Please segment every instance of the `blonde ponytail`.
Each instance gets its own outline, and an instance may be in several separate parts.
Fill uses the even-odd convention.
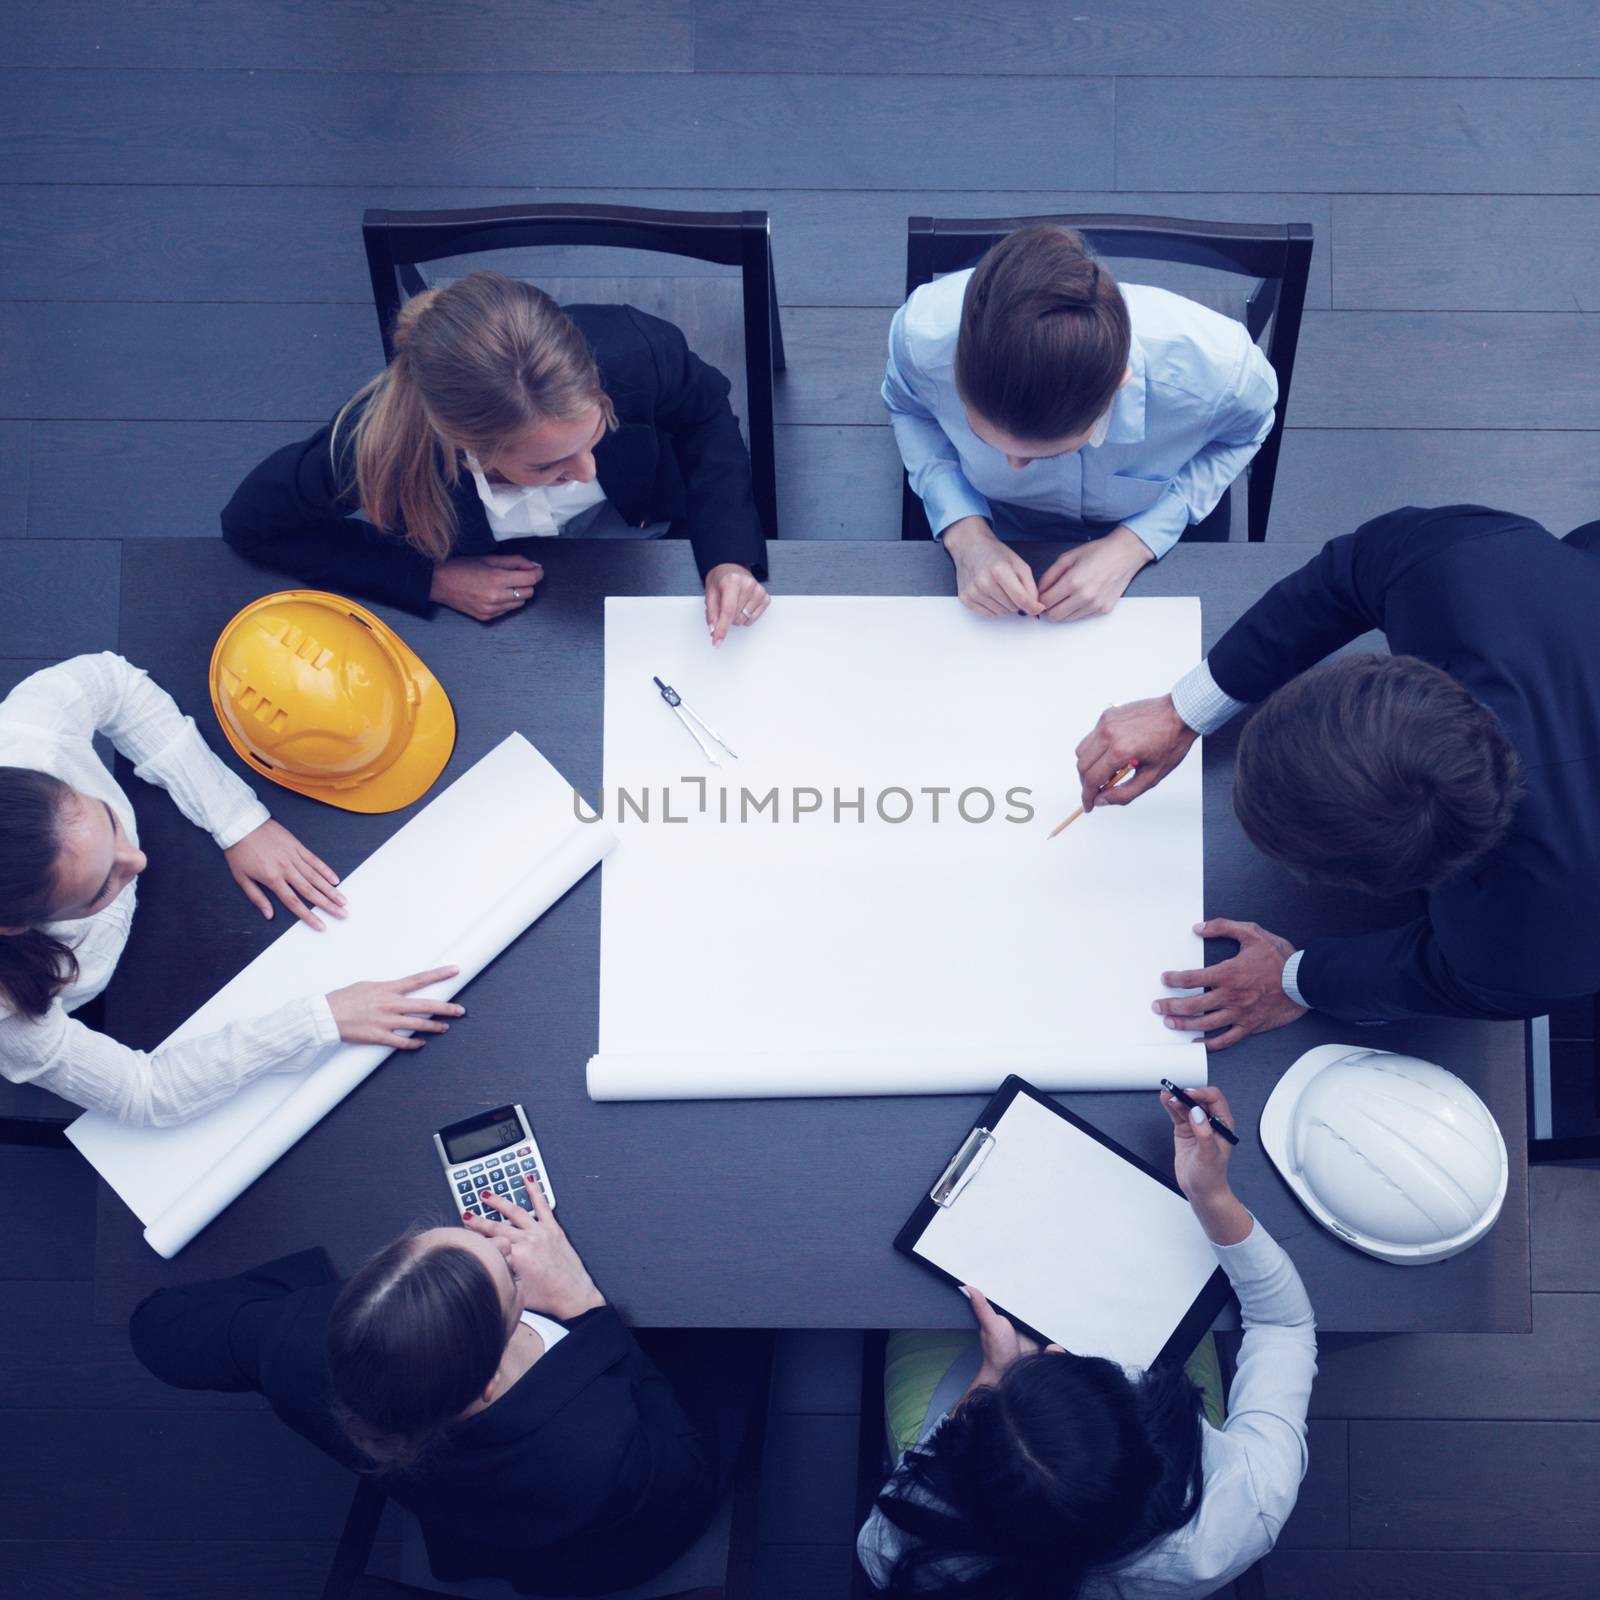
[[[580,331],[549,296],[534,286],[493,273],[479,271],[447,287],[425,290],[402,305],[394,329],[395,356],[386,370],[356,393],[334,420],[330,445],[336,476],[355,489],[364,515],[379,528],[403,532],[408,543],[437,563],[449,558],[457,532],[451,494],[459,478],[462,451],[488,460],[533,425],[551,419],[569,420],[598,405],[611,428],[617,424],[592,354]],[[341,451],[341,433],[358,408],[348,441]]]

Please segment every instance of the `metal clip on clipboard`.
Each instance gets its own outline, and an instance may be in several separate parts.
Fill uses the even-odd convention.
[[[949,1208],[975,1176],[997,1143],[989,1129],[977,1127],[971,1131],[930,1192],[930,1199],[941,1208]]]

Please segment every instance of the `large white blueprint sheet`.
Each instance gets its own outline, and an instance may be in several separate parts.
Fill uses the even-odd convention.
[[[604,856],[617,838],[603,823],[578,820],[571,787],[521,734],[512,734],[431,801],[343,880],[349,914],[317,933],[298,921],[170,1036],[177,1041],[274,1009],[295,995],[325,993],[356,981],[391,978],[446,965],[459,966],[459,976],[419,992],[446,999],[463,987]],[[336,1043],[300,1071],[265,1074],[204,1116],[173,1128],[131,1127],[101,1113],[85,1113],[67,1134],[146,1226],[145,1239],[163,1256],[172,1256],[387,1058],[387,1046]]]
[[[699,600],[614,598],[607,600],[603,811],[629,845],[604,867],[599,1052],[588,1069],[594,1099],[980,1092],[1015,1072],[1044,1089],[1151,1088],[1162,1074],[1188,1086],[1206,1081],[1205,1050],[1152,1013],[1161,971],[1201,965],[1202,843],[1199,751],[1134,806],[1097,810],[1051,841],[1047,833],[1079,803],[1074,747],[1107,705],[1164,693],[1201,657],[1199,601],[1180,598],[1126,599],[1109,617],[1068,625],[976,618],[951,598],[778,597],[758,625],[710,650]],[[654,675],[671,685],[739,754],[709,765],[651,683]]]

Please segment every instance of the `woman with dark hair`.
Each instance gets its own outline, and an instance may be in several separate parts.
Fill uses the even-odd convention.
[[[341,1285],[322,1250],[301,1252],[234,1278],[158,1291],[136,1309],[129,1327],[136,1355],[161,1379],[180,1388],[261,1392],[287,1424],[342,1464],[381,1475],[388,1494],[419,1518],[435,1577],[447,1581],[499,1576],[529,1594],[600,1593],[644,1581],[695,1541],[710,1518],[726,1470],[713,1427],[696,1428],[668,1383],[597,1288],[535,1183],[527,1185],[527,1210],[486,1193],[502,1220],[428,1229],[396,1239]],[[724,1389],[740,1385],[748,1341],[706,1333]]]
[[[138,778],[167,789],[187,817],[212,835],[236,884],[267,920],[273,916],[268,889],[301,920],[320,930],[320,914],[345,915],[337,876],[274,820],[246,784],[221,762],[168,694],[120,656],[104,653],[77,657],[28,676],[0,704],[0,1074],[130,1123],[168,1125],[199,1115],[263,1072],[301,1070],[338,1039],[414,1050],[463,1008],[410,993],[454,973],[448,968],[391,982],[354,984],[325,995],[287,996],[273,1012],[147,1052],[128,1048],[72,1016],[107,987],[128,937],[146,855],[139,848],[134,808],[93,745],[102,734],[130,761]]]
[[[874,1584],[893,1595],[938,1596],[945,1600],[1197,1599],[1215,1592],[1269,1551],[1293,1507],[1307,1462],[1305,1420],[1315,1368],[1314,1320],[1301,1281],[1286,1255],[1235,1198],[1227,1181],[1229,1145],[1214,1134],[1205,1113],[1232,1124],[1220,1089],[1191,1090],[1202,1109],[1188,1112],[1168,1094],[1161,1097],[1174,1129],[1176,1175],[1238,1296],[1245,1332],[1225,1421],[1183,1368],[1143,1371],[1034,1344],[968,1286],[980,1335],[935,1381],[923,1418],[858,1539],[858,1554]]]
[[[953,557],[961,602],[983,616],[1024,614],[1061,622],[1109,612],[1140,567],[1166,554],[1188,526],[1206,520],[1272,429],[1277,392],[1274,372],[1241,323],[1159,288],[1119,283],[1088,255],[1081,235],[1062,226],[1036,225],[1008,235],[971,268],[917,288],[893,319],[883,393],[912,489],[922,499],[932,533]],[[996,533],[1032,538],[1081,537],[1035,582],[1030,565]]]
[[[683,534],[693,542],[712,643],[758,619],[767,606],[765,543],[753,497],[750,463],[723,374],[695,355],[676,326],[626,305],[559,305],[536,286],[492,272],[475,272],[448,286],[423,291],[405,302],[395,322],[393,360],[309,439],[277,451],[249,474],[222,512],[223,537],[247,557],[305,582],[424,613],[441,603],[485,623],[524,607],[544,577],[544,566],[519,541],[533,537],[650,537]]]

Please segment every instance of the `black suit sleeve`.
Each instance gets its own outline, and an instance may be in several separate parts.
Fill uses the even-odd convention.
[[[749,456],[729,401],[730,386],[726,376],[691,352],[681,332],[671,324],[627,307],[652,352],[658,385],[654,423],[676,455],[686,488],[688,532],[702,580],[715,565],[732,562],[749,568],[760,581],[767,577],[765,543],[754,501]]]
[[[221,513],[222,535],[233,548],[257,565],[286,573],[299,583],[386,603],[424,616],[431,611],[429,595],[435,565],[400,538],[348,514],[356,508],[352,499],[339,493],[329,449],[330,428],[325,427],[307,440],[276,451],[248,474]]]
[[[327,1254],[318,1248],[284,1257],[237,1276],[157,1290],[136,1308],[130,1321],[130,1337],[136,1356],[155,1376],[176,1388],[228,1391],[262,1390],[262,1368],[283,1323],[295,1313],[297,1291],[337,1281]]]
[[[1503,515],[1464,507],[1430,510],[1408,507],[1371,520],[1353,533],[1330,540],[1307,564],[1275,585],[1226,632],[1207,658],[1217,685],[1236,700],[1258,702],[1332,652],[1371,629],[1384,629],[1388,596],[1394,586],[1423,562],[1464,539],[1501,531],[1508,521]]]
[[[1513,1019],[1541,1015],[1550,1008],[1550,1000],[1485,991],[1454,972],[1438,944],[1430,919],[1424,916],[1398,926],[1363,935],[1312,939],[1305,945],[1296,983],[1307,1005],[1346,1021],[1396,1020],[1418,1016],[1444,1016],[1491,1019]]]

